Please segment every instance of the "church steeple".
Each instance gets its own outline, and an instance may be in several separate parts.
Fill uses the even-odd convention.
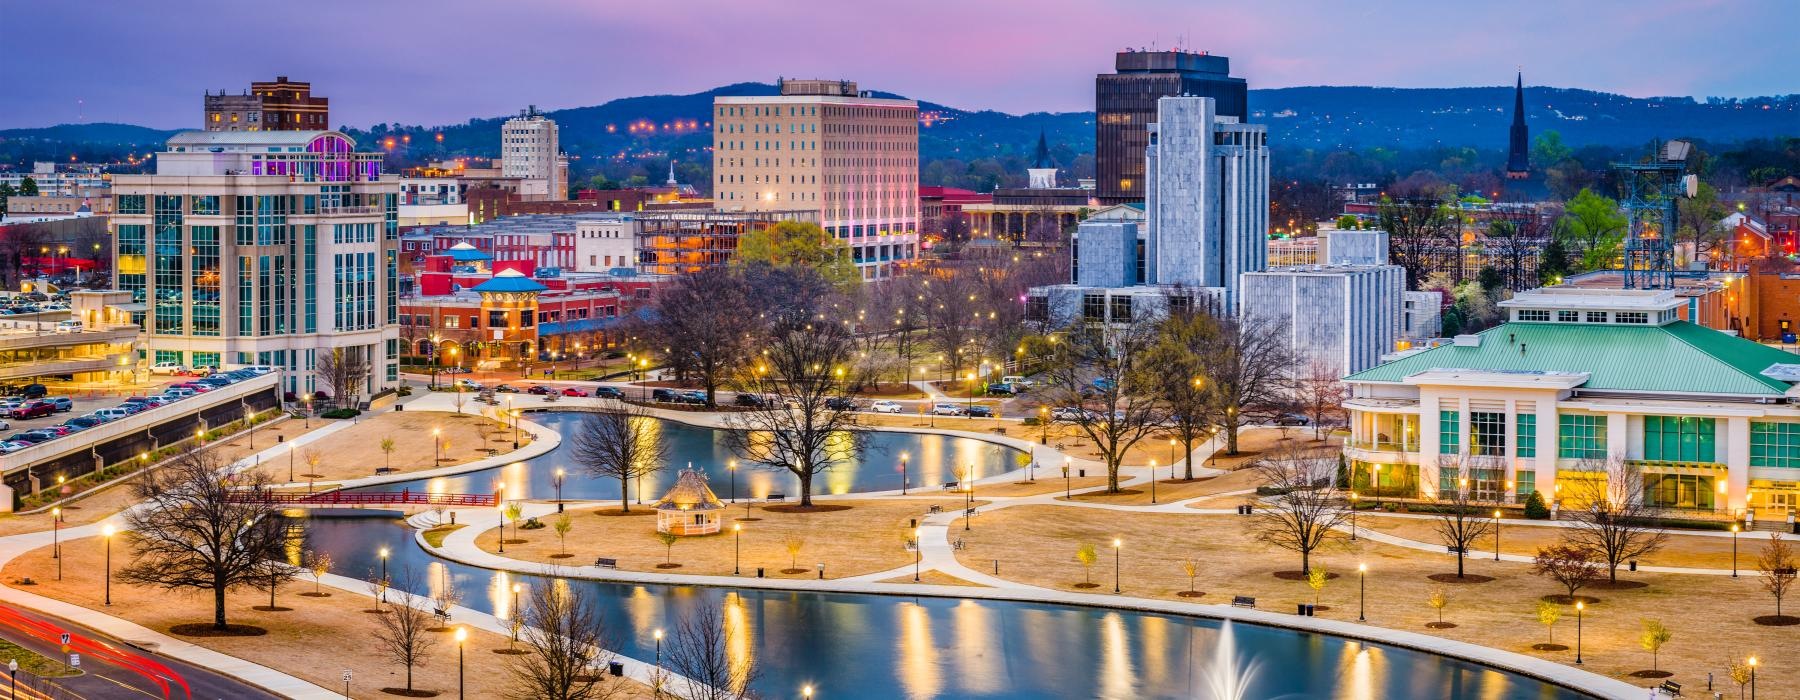
[[[1056,187],[1057,170],[1049,155],[1046,136],[1041,130],[1036,149],[1034,164],[1028,170],[1029,188],[1034,189],[1052,189]]]
[[[1507,179],[1523,180],[1529,177],[1529,166],[1528,157],[1529,139],[1528,128],[1525,121],[1525,111],[1522,80],[1522,70],[1516,75],[1515,102],[1513,109],[1513,120],[1510,131],[1508,156],[1505,175]]]
[[[1037,144],[1033,168],[1048,168],[1053,167],[1050,163],[1045,133],[1040,130],[1040,138]]]

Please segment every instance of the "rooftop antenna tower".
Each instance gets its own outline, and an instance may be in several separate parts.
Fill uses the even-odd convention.
[[[1672,289],[1674,268],[1672,240],[1677,230],[1678,200],[1683,197],[1693,198],[1697,187],[1697,177],[1687,172],[1692,143],[1680,140],[1658,143],[1653,155],[1647,162],[1611,164],[1624,186],[1626,197],[1620,204],[1627,216],[1627,226],[1624,263],[1624,286],[1628,289]]]

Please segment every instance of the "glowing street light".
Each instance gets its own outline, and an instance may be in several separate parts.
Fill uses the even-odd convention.
[[[458,651],[458,696],[459,700],[465,697],[464,692],[464,649],[468,634],[466,627],[458,627],[455,631],[455,640]]]
[[[104,604],[110,607],[110,556],[112,539],[115,532],[114,526],[109,523],[103,526],[102,531],[102,535],[105,542],[105,585]]]
[[[1114,593],[1121,593],[1120,582],[1120,554],[1122,547],[1122,540],[1116,537],[1112,543],[1115,554],[1115,586]]]
[[[1358,567],[1359,579],[1359,621],[1366,621],[1366,576],[1367,568],[1366,564],[1359,563]]]

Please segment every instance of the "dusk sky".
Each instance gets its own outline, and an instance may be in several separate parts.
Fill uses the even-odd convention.
[[[202,89],[243,90],[249,82],[281,74],[308,81],[332,101],[333,125],[395,121],[431,125],[504,114],[532,103],[547,109],[592,105],[623,96],[693,92],[729,83],[791,77],[848,78],[873,88],[961,107],[1021,112],[1091,110],[1094,73],[1110,71],[1111,54],[1125,47],[1190,48],[1224,54],[1253,88],[1310,85],[1433,87],[1503,84],[1522,63],[1528,84],[1588,88],[1634,95],[1743,96],[1800,92],[1791,46],[1800,6],[1791,0],[1520,0],[1480,3],[1439,0],[1256,0],[915,0],[908,2],[841,0],[618,2],[607,0],[438,0],[422,3],[321,0],[281,3],[226,1],[3,0],[7,60],[0,62],[0,128],[111,120],[167,128],[199,126]]]

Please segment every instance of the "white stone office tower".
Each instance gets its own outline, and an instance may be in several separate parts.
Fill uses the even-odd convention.
[[[113,178],[116,286],[133,294],[133,320],[142,327],[148,361],[219,367],[266,365],[278,368],[284,391],[357,395],[363,399],[398,382],[397,268],[398,182],[382,175],[382,154],[356,152],[354,140],[334,131],[192,131],[176,134],[155,160],[157,173]],[[314,371],[320,359],[338,348],[369,361],[368,384],[351,390],[326,385]]]
[[[1228,309],[1237,309],[1240,274],[1267,269],[1269,169],[1266,126],[1240,123],[1236,118],[1217,115],[1214,99],[1204,97],[1164,97],[1158,100],[1158,122],[1148,125],[1149,144],[1146,150],[1146,215],[1148,227],[1145,284],[1224,288]]]
[[[518,117],[507,120],[502,127],[501,168],[503,177],[524,179],[520,184],[520,194],[526,199],[566,200],[566,160],[560,151],[558,126],[556,122],[538,113],[534,105],[520,112]]]

